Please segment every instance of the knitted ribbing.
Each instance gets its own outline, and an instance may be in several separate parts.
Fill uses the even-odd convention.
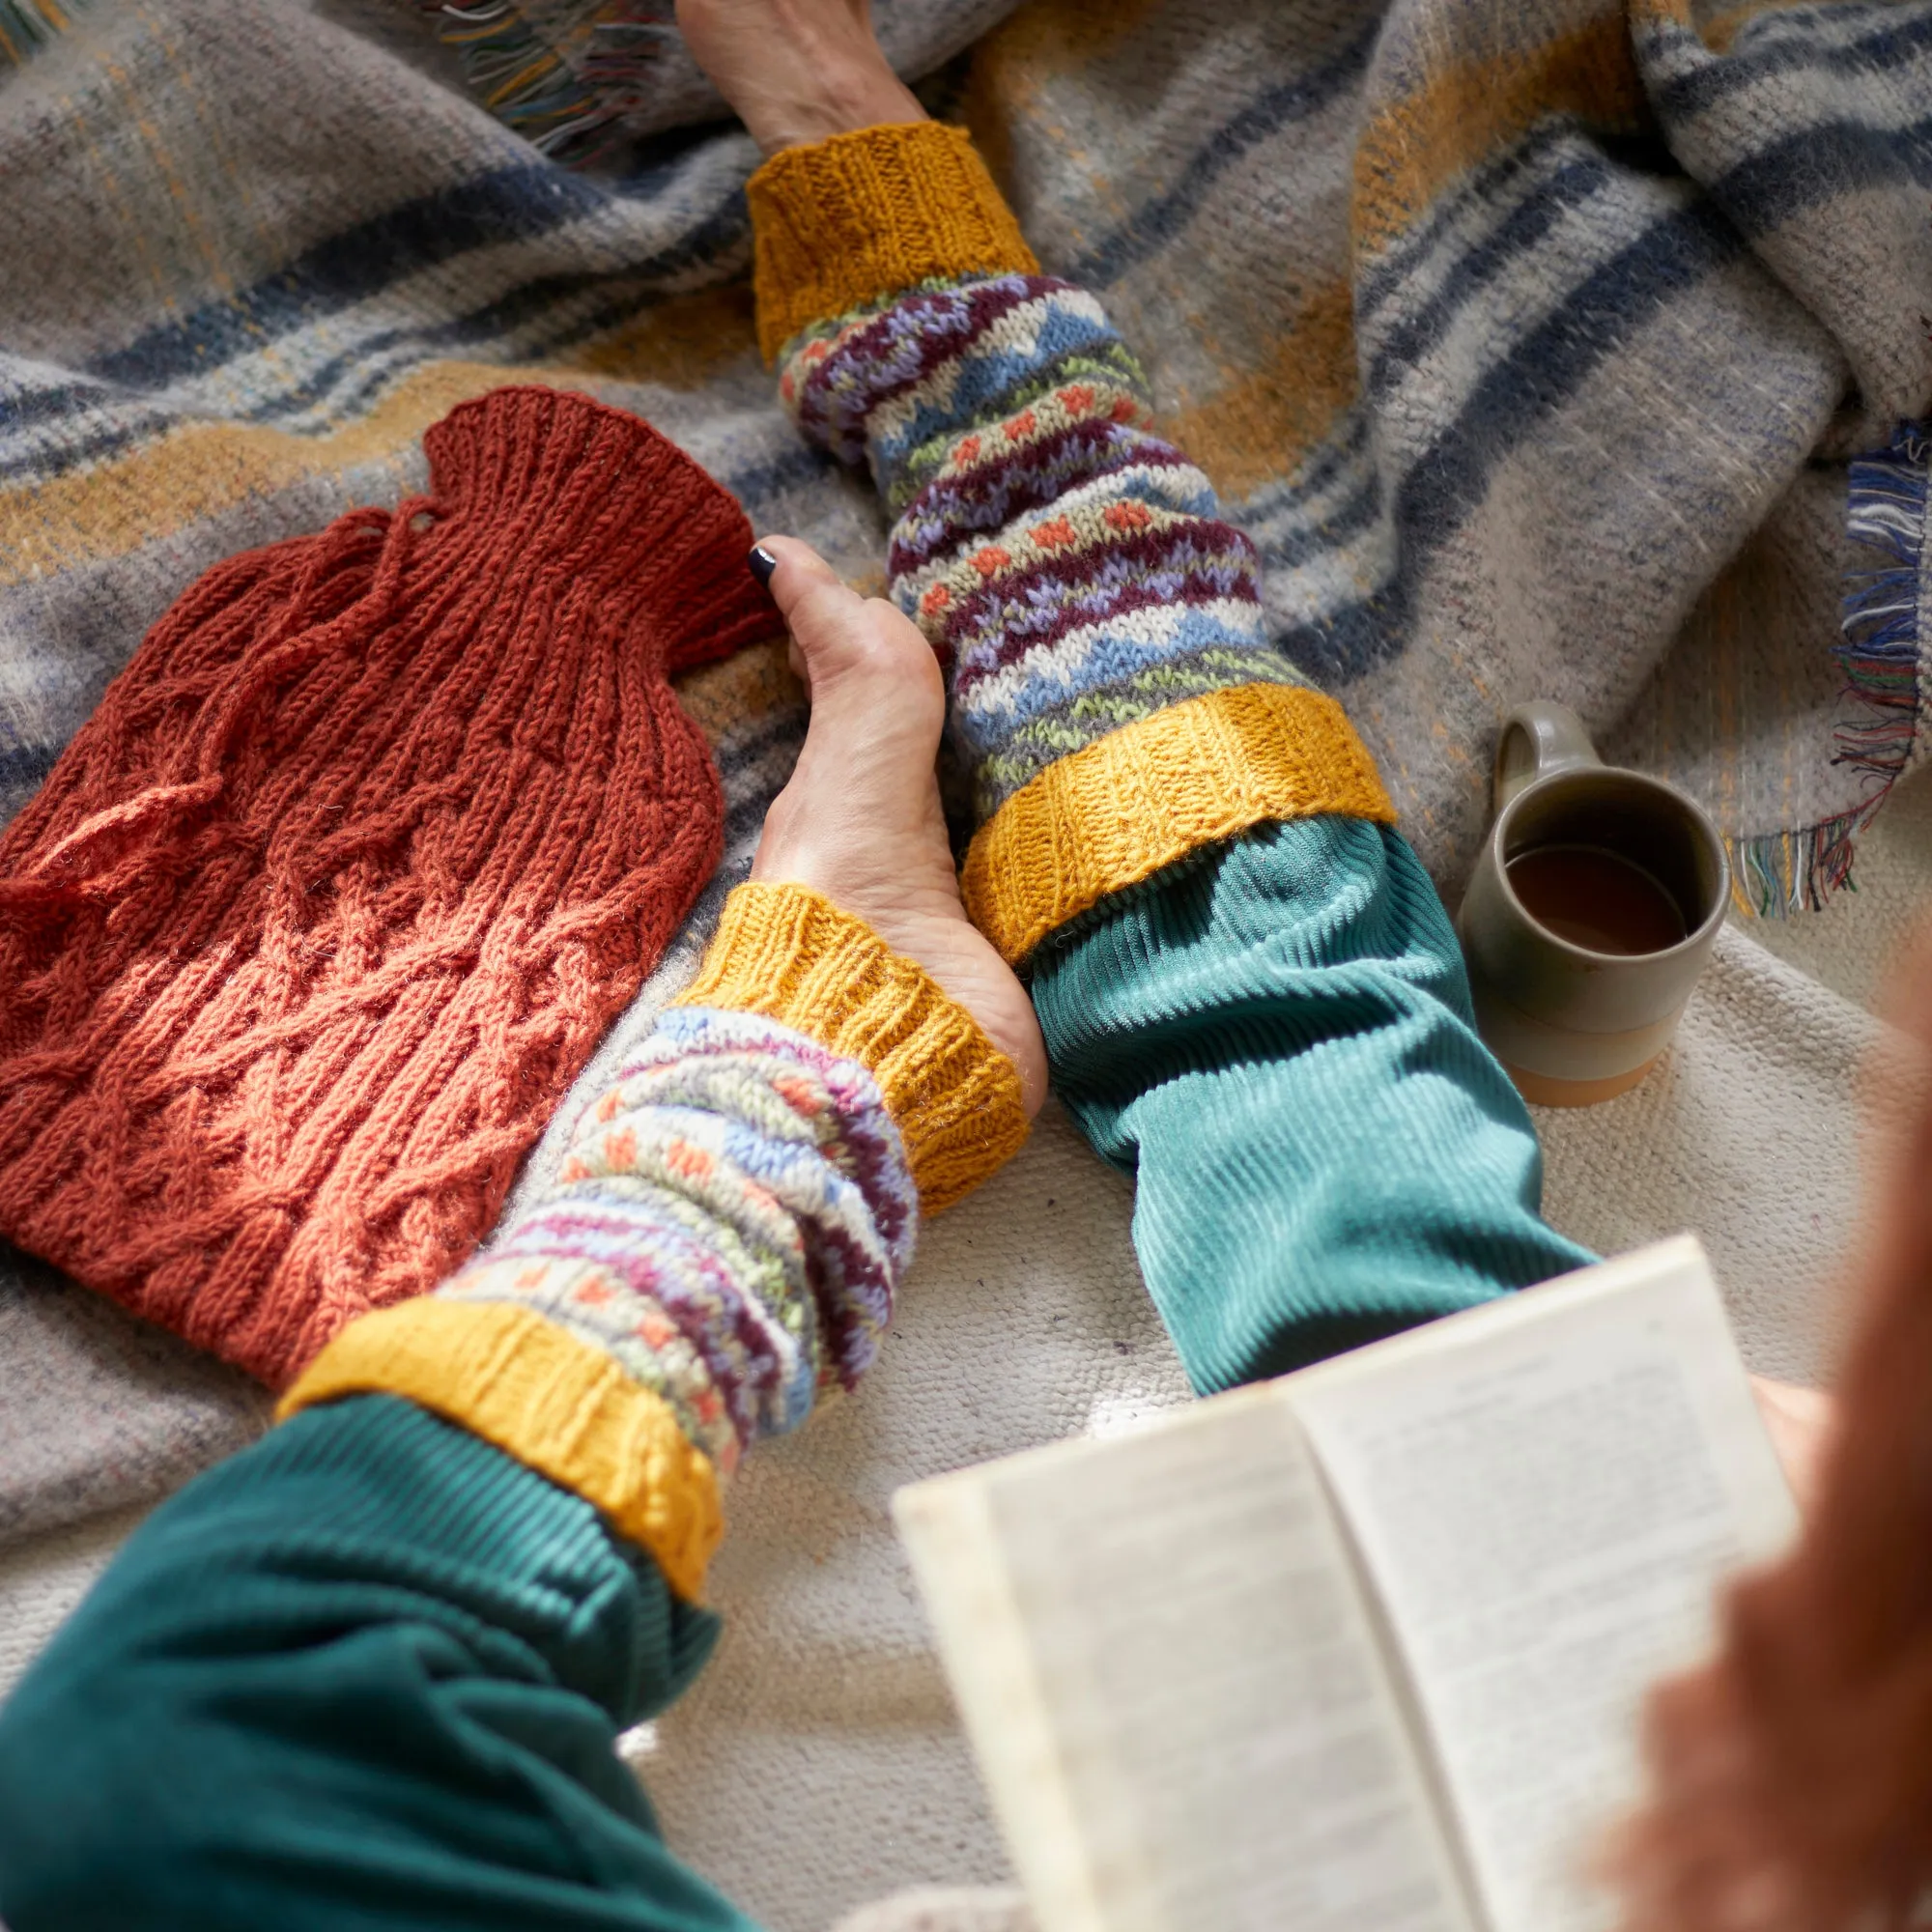
[[[779,152],[752,177],[747,189],[754,224],[754,270],[760,348],[770,361],[792,336],[811,324],[934,278],[1038,268],[1016,221],[963,129],[928,122],[868,128]]]
[[[597,1506],[620,1533],[655,1556],[674,1593],[695,1601],[724,1528],[713,1464],[681,1429],[671,1407],[627,1376],[617,1358],[528,1307],[506,1300],[477,1306],[434,1295],[373,1313],[348,1327],[319,1355],[278,1406],[278,1419],[360,1392],[399,1395],[455,1422]]]
[[[901,1137],[923,1212],[936,1213],[964,1197],[1018,1151],[1029,1130],[1017,1070],[964,1008],[956,1005],[916,962],[893,952],[868,925],[800,884],[751,882],[733,891],[698,976],[680,998],[686,1004],[755,1011],[798,1030],[869,1068]]]
[[[1375,767],[1335,700],[1310,689],[1257,682],[1216,692],[1152,711],[1049,764],[980,828],[969,848],[960,882],[970,917],[1009,962],[1019,964],[1043,938],[1117,891],[1138,884],[1202,846],[1217,844],[1263,823],[1336,813],[1392,824],[1396,815]]]
[[[430,493],[226,561],[200,579],[157,624],[0,846],[0,1234],[276,1385],[357,1312],[428,1290],[469,1251],[499,1207],[517,1161],[686,912],[720,850],[722,799],[706,747],[670,694],[666,674],[773,632],[778,620],[742,567],[751,530],[735,501],[645,423],[578,395],[515,387],[463,406],[426,435]]]

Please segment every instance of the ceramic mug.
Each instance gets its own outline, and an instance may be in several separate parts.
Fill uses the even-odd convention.
[[[1720,836],[1700,807],[1663,780],[1603,764],[1577,714],[1556,703],[1537,702],[1517,707],[1504,721],[1494,765],[1495,820],[1457,918],[1481,1033],[1527,1100],[1558,1106],[1589,1105],[1626,1092],[1640,1081],[1666,1047],[1723,921],[1730,871]]]

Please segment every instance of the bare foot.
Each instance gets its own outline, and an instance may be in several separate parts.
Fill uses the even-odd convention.
[[[778,563],[769,586],[792,635],[794,668],[808,684],[812,707],[807,739],[792,777],[768,810],[752,877],[808,885],[869,924],[895,951],[919,962],[1015,1063],[1028,1114],[1037,1112],[1048,1089],[1045,1051],[1030,999],[1006,962],[966,918],[946,832],[934,767],[946,709],[943,676],[926,639],[892,604],[858,596],[807,544],[776,536],[759,544]]]
[[[676,0],[676,22],[691,53],[747,127],[764,154],[881,124],[919,122],[929,117],[885,61],[872,33],[867,0]]]

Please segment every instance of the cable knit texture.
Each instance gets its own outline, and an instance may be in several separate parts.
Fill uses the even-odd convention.
[[[499,1208],[518,1160],[689,909],[721,849],[722,795],[705,742],[680,710],[666,676],[776,631],[777,614],[742,568],[751,529],[736,502],[647,424],[583,397],[509,387],[459,408],[425,435],[430,494],[230,559],[200,579],[161,619],[0,844],[0,1234],[276,1386],[358,1312],[425,1292],[468,1255]]]
[[[752,882],[732,892],[698,977],[682,997],[689,1004],[745,1009],[798,1028],[871,1069],[903,1142],[923,1212],[937,1213],[964,1197],[1018,1151],[1030,1131],[1017,1069],[965,1009],[952,1002],[918,963],[892,952],[869,926],[801,885]]]
[[[1199,848],[1268,819],[1334,813],[1390,819],[1394,813],[1369,756],[1339,706],[1320,695],[1270,639],[1254,544],[1222,516],[1209,479],[1176,446],[1153,433],[1146,380],[1094,296],[1034,270],[965,274],[956,247],[908,253],[895,294],[872,294],[877,263],[853,279],[813,282],[799,270],[759,279],[760,320],[768,334],[795,327],[814,298],[820,310],[789,339],[780,387],[804,435],[847,462],[867,461],[895,519],[888,560],[892,596],[926,634],[948,673],[950,739],[972,783],[979,831],[966,866],[968,910],[1011,961],[1094,902]],[[760,246],[788,261],[792,231],[905,230],[890,155],[923,156],[932,129],[868,129],[866,171],[836,165],[837,141],[796,151],[780,210],[753,202]]]
[[[930,122],[869,128],[781,151],[753,175],[747,190],[754,224],[754,270],[760,346],[769,361],[794,334],[811,324],[931,279],[1016,269],[1032,273],[1038,266],[1009,208],[964,130]]]

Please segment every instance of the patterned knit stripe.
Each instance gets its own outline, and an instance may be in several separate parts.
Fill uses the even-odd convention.
[[[854,1117],[869,1121],[877,1099],[861,1057],[842,1053],[800,1028],[794,1039],[781,1030],[788,1054],[810,1068],[824,1091],[786,1075],[746,1082],[738,1034],[756,1044],[772,1035],[771,1027],[754,1025],[742,1010],[706,1016],[698,1001],[684,1001],[661,1013],[655,1029],[618,1071],[612,1085],[579,1120],[559,1179],[570,1181],[629,1171],[621,1120],[626,1108],[651,1106],[693,1127],[719,1121],[755,1136],[757,1145],[733,1146],[734,1158],[781,1157],[793,1147],[813,1149],[865,1194],[867,1225],[876,1223],[888,1247],[910,1240],[916,1204],[901,1186],[904,1156],[896,1132],[845,1134]],[[857,1094],[846,1093],[855,1061],[867,1074]]]
[[[899,453],[887,495],[888,506],[913,527],[933,515],[945,492],[928,507],[922,499],[930,487],[952,478],[965,486],[956,495],[969,503],[986,487],[1024,483],[1032,468],[1053,465],[1056,441],[1087,442],[1091,453],[1087,469],[1068,468],[1067,478],[1099,475],[1138,455],[1153,468],[1172,460],[1190,462],[1170,442],[1147,431],[1153,414],[1142,368],[1122,343],[1103,340],[1083,344],[1038,362],[1017,378],[1002,395],[1002,442],[990,444],[958,436],[956,426],[947,421],[933,437]]]
[[[1120,373],[1116,383],[1140,403],[1144,422],[1151,412],[1145,376],[1113,328],[1096,297],[1045,278],[1028,278],[1017,291],[1023,298],[1003,312],[987,314],[950,356],[932,365],[920,382],[879,399],[868,414],[867,443],[876,478],[890,509],[897,510],[915,481],[912,470],[922,450],[940,447],[943,439],[1008,417],[1025,406],[1040,385],[1079,380],[1086,369],[1113,367]],[[980,298],[969,284],[969,301],[977,308]]]
[[[977,1187],[1018,1151],[1029,1130],[1017,1071],[966,1009],[953,1003],[918,963],[892,952],[871,928],[806,886],[753,881],[730,894],[704,963],[679,1001],[763,1014],[862,1063],[875,1078],[902,1143],[923,1212],[938,1213]]]
[[[509,1237],[491,1253],[492,1262],[532,1257],[548,1262],[566,1250],[609,1277],[606,1284],[660,1305],[691,1346],[697,1370],[729,1405],[732,1424],[745,1435],[784,1432],[804,1414],[790,1394],[781,1398],[782,1420],[771,1420],[758,1406],[769,1385],[801,1391],[807,1407],[813,1388],[831,1381],[849,1388],[871,1363],[879,1326],[890,1317],[890,1276],[879,1267],[875,1229],[846,1230],[831,1219],[816,1228],[815,1283],[802,1279],[805,1259],[797,1241],[781,1232],[751,1241],[704,1204],[717,1190],[680,1192],[623,1178],[596,1187],[580,1183],[547,1204],[516,1216]],[[733,1293],[719,1312],[709,1304],[728,1289]],[[600,1306],[599,1295],[581,1297],[584,1307]]]
[[[943,469],[916,492],[894,527],[888,568],[901,608],[916,613],[920,598],[965,548],[992,535],[1015,519],[1057,511],[1068,497],[1141,497],[1194,514],[1211,514],[1216,499],[1205,474],[1173,445],[1134,426],[1132,399],[1117,395],[1112,407],[1094,384],[1073,383],[1045,398],[1055,415],[1069,415],[1068,403],[1090,412],[1069,421],[1042,423],[1047,408],[1030,408],[990,435],[948,440]]]
[[[1247,535],[1222,523],[1157,510],[1132,500],[1081,505],[1002,532],[998,540],[972,550],[919,600],[919,621],[951,670],[955,696],[963,702],[982,683],[1114,615],[1179,604],[1241,605],[1253,611],[1252,642],[1265,651],[1256,556]]]
[[[1142,640],[1124,626],[1108,630],[1107,657],[1126,667],[1119,677],[1102,682],[1087,676],[1058,696],[1034,684],[1028,687],[1029,722],[1002,736],[999,747],[977,767],[974,802],[981,823],[991,821],[1006,802],[1057,762],[1172,706],[1213,694],[1267,685],[1313,691],[1298,671],[1276,652],[1261,657],[1246,642],[1167,652],[1156,638],[1143,654]],[[1184,610],[1144,612],[1148,629],[1156,633],[1169,620],[1179,631],[1192,630],[1200,613]],[[1337,795],[1332,810],[1350,810],[1348,797]],[[1211,619],[1199,628],[1211,631]]]
[[[780,392],[805,436],[848,463],[869,457],[878,486],[893,509],[902,500],[902,472],[915,452],[945,436],[962,434],[1003,414],[1020,386],[1060,363],[1081,356],[1109,359],[1125,354],[1096,297],[1051,278],[1018,274],[912,290],[881,308],[838,319],[794,344],[781,377]],[[1137,366],[1128,359],[1121,365],[1144,392]]]
[[[797,1426],[825,1380],[850,1386],[874,1357],[914,1243],[917,1199],[902,1145],[878,1085],[864,1065],[765,1017],[692,1007],[671,1008],[601,1099],[582,1115],[556,1188],[510,1222],[494,1247],[424,1301],[352,1324],[326,1350],[283,1406],[283,1413],[355,1390],[386,1390],[422,1402],[619,1515],[620,1525],[665,1560],[651,1524],[716,1515],[715,1472],[728,1477],[751,1440]],[[700,1551],[668,1538],[672,1587],[695,1595],[715,1528]],[[668,1493],[651,1494],[631,1460],[643,1448]],[[508,1368],[499,1343],[508,1336],[541,1374]]]
[[[1043,277],[1005,276],[949,290],[927,286],[884,308],[830,323],[794,346],[782,387],[804,430],[850,456],[863,441],[887,498],[903,503],[889,556],[894,599],[919,622],[951,672],[952,740],[973,779],[976,812],[982,822],[1052,762],[1170,704],[1242,686],[1305,682],[1270,643],[1252,544],[1220,518],[1212,484],[1177,447],[1148,432],[1145,384],[1092,298]]]
[[[626,1362],[631,1374],[677,1406],[689,1432],[726,1474],[734,1467],[743,1438],[794,1425],[800,1414],[789,1392],[803,1379],[809,1406],[811,1373],[802,1373],[814,1342],[795,1318],[808,1299],[781,1247],[746,1245],[729,1230],[709,1226],[701,1200],[640,1179],[595,1188],[579,1184],[517,1217],[487,1260],[448,1284],[443,1292],[468,1299],[526,1297],[552,1320],[610,1329],[599,1341],[642,1337],[654,1358],[648,1368]],[[633,1312],[613,1325],[597,1314],[618,1299]],[[764,1420],[776,1403],[786,1418],[775,1426]]]
[[[845,462],[857,464],[866,458],[872,415],[884,405],[918,388],[995,321],[1021,308],[1040,285],[1034,276],[1013,275],[963,282],[950,275],[932,278],[883,295],[849,311],[829,313],[799,330],[785,345],[779,380],[779,396],[805,437]],[[1112,333],[1102,327],[1093,334],[1097,343]]]
[[[949,671],[951,737],[970,776],[980,833],[968,866],[969,908],[1009,957],[1019,959],[1054,924],[1208,841],[1271,816],[1313,810],[1386,812],[1386,796],[1336,706],[1282,710],[1263,694],[1299,694],[1305,680],[1271,641],[1253,543],[1223,520],[1209,480],[1174,445],[1149,432],[1145,383],[1093,298],[1049,278],[1009,276],[908,292],[898,302],[826,324],[794,345],[781,387],[804,431],[849,458],[865,447],[882,491],[900,510],[890,557],[893,598],[920,624]],[[1205,706],[1208,727],[1159,723],[1169,708]],[[1180,770],[1176,753],[1208,745],[1207,763]]]
[[[596,1261],[553,1257],[539,1260],[494,1259],[475,1264],[444,1292],[446,1301],[478,1306],[524,1306],[612,1359],[629,1379],[665,1405],[687,1438],[724,1478],[735,1472],[746,1432],[731,1413],[702,1353],[656,1296],[629,1286],[621,1270],[603,1267]],[[657,1231],[647,1230],[644,1236],[648,1245]],[[659,1259],[645,1251],[644,1262]]]
[[[508,1293],[546,1316],[605,1339],[670,1328],[688,1386],[658,1385],[726,1474],[750,1440],[794,1428],[809,1410],[823,1372],[849,1385],[872,1360],[915,1236],[916,1199],[901,1145],[877,1085],[864,1066],[766,1019],[684,1006],[672,1009],[606,1095],[582,1116],[554,1193],[511,1222],[490,1253],[485,1278],[465,1270],[439,1292],[469,1301]],[[721,1447],[715,1434],[727,1416],[738,1442]]]

